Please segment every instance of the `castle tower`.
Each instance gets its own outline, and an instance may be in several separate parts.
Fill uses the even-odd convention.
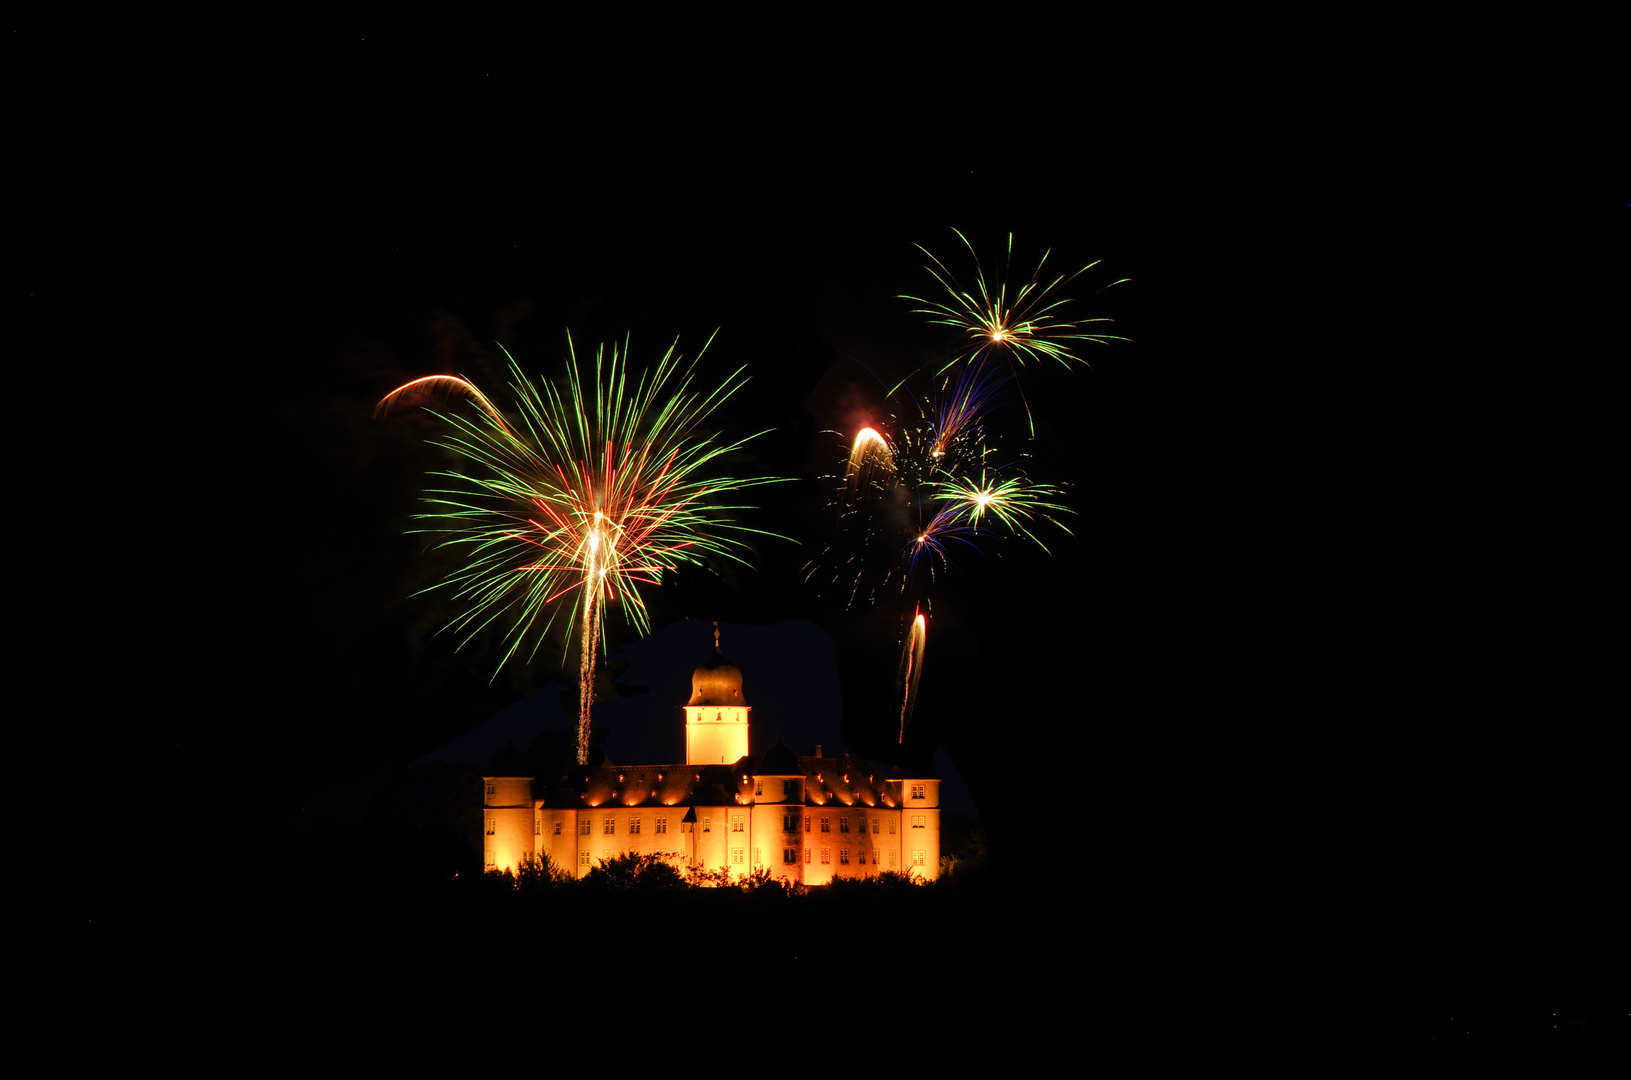
[[[693,693],[686,705],[686,761],[687,765],[733,764],[749,753],[748,716],[750,709],[742,695],[742,671],[720,654],[718,622],[714,622],[715,652],[693,672]]]
[[[535,805],[532,791],[533,777],[525,774],[531,771],[523,755],[511,744],[495,756],[484,779],[483,840],[484,869],[517,871],[535,858],[537,849]]]
[[[754,792],[752,804],[750,829],[753,841],[752,871],[767,870],[774,877],[796,883],[803,882],[804,835],[801,830],[805,814],[805,775],[796,758],[779,739],[760,761],[753,774]]]

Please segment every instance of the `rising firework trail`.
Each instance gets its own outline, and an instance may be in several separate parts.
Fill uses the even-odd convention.
[[[926,618],[920,608],[914,611],[914,616],[904,642],[897,674],[896,687],[900,717],[898,742],[904,743],[906,730],[916,703],[917,693],[922,674],[926,640]]]
[[[638,634],[650,633],[649,619],[638,586],[658,584],[662,572],[715,557],[741,562],[749,530],[733,521],[730,512],[746,508],[720,499],[772,479],[703,478],[707,466],[749,440],[724,443],[704,427],[710,414],[746,382],[741,368],[710,392],[696,387],[696,361],[685,364],[673,344],[654,367],[637,375],[629,370],[627,346],[598,347],[587,379],[569,337],[566,379],[559,383],[528,379],[511,356],[514,413],[508,417],[469,381],[453,376],[433,376],[407,383],[382,399],[378,413],[428,394],[470,398],[478,407],[473,417],[450,411],[434,412],[447,426],[447,435],[431,441],[465,459],[464,471],[436,473],[448,484],[426,492],[425,532],[441,535],[440,545],[461,551],[465,560],[444,582],[466,609],[448,625],[464,643],[500,619],[503,647],[495,672],[512,659],[530,663],[558,618],[569,638],[575,625],[581,650],[578,764],[587,764],[596,653],[604,644],[606,606],[618,605]]]

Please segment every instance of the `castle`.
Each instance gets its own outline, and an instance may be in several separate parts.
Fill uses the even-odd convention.
[[[542,857],[582,878],[598,862],[631,853],[664,856],[680,868],[729,869],[735,877],[762,870],[776,878],[811,886],[894,871],[927,881],[938,877],[940,858],[939,781],[923,769],[879,776],[869,762],[849,756],[794,755],[779,741],[762,756],[749,755],[749,711],[742,689],[742,671],[720,654],[716,628],[714,653],[693,673],[691,697],[685,706],[686,762],[673,764],[573,766],[563,775],[541,779],[512,746],[496,756],[484,781],[483,860],[488,870],[513,870]]]

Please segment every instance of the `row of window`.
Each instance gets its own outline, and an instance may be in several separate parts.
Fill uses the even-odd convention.
[[[799,853],[797,848],[784,848],[783,857],[785,864],[798,864]],[[911,866],[924,866],[926,861],[924,849],[914,849],[911,853]],[[732,848],[731,853],[731,864],[741,866],[745,861],[745,853],[743,848]],[[588,849],[578,851],[578,865],[585,868],[591,866],[591,854]],[[496,867],[496,853],[490,850],[483,853],[485,866],[490,869]],[[831,849],[820,849],[819,860],[822,865],[831,865]],[[839,849],[839,865],[849,865],[851,861],[849,849]],[[856,851],[856,864],[866,865],[868,861],[866,848]],[[608,862],[615,856],[612,848],[602,848],[602,861]],[[883,858],[875,849],[872,853],[872,864],[883,866]],[[897,853],[891,850],[887,854],[890,868],[896,867]],[[754,850],[755,865],[762,864],[762,849]],[[807,848],[804,852],[803,862],[807,864],[811,862],[812,851]],[[530,862],[535,856],[529,853],[522,856],[524,862]]]
[[[851,833],[850,819],[841,815],[838,819],[839,833]],[[820,832],[831,833],[831,818],[827,816],[820,816]],[[855,820],[855,831],[864,834],[866,830],[866,820],[864,816],[857,816]],[[872,820],[872,833],[877,836],[881,830],[881,819],[875,816]],[[896,821],[892,815],[889,819],[889,834],[893,836],[896,832]],[[807,833],[811,831],[812,821],[810,816],[804,816],[804,829]]]
[[[793,832],[797,830],[798,815],[784,815],[784,831]],[[641,818],[631,817],[627,831],[629,835],[639,835],[642,830]],[[603,820],[603,835],[616,835],[616,819],[609,817]],[[745,822],[741,816],[732,816],[731,831],[737,833],[745,832]],[[658,816],[655,820],[655,833],[666,834],[668,830],[668,818]],[[579,820],[579,835],[591,835],[591,821],[587,816]],[[911,816],[911,828],[918,829],[925,827],[925,814]],[[823,815],[820,819],[820,832],[831,833],[831,818]],[[840,833],[851,832],[849,819],[841,816],[838,820]],[[497,818],[487,818],[486,835],[495,835]],[[856,832],[865,833],[867,824],[862,816],[856,819]],[[534,836],[541,835],[542,819],[534,819]],[[872,822],[872,834],[879,835],[881,822],[875,817]],[[711,832],[711,818],[704,816],[702,832]],[[804,815],[804,831],[808,833],[812,827],[812,818]],[[896,832],[895,819],[890,817],[888,833],[893,836]],[[562,835],[562,822],[554,822],[554,835]]]
[[[911,798],[916,799],[922,799],[926,797],[925,793],[926,785],[920,784],[911,785]],[[755,796],[763,796],[763,785],[761,780],[755,780]],[[486,787],[486,794],[491,796],[496,794],[496,785],[489,783]],[[660,773],[657,778],[662,778]],[[622,780],[621,774],[618,780]]]

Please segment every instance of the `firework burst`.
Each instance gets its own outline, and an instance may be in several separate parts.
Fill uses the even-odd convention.
[[[709,415],[746,382],[741,368],[710,392],[696,388],[696,361],[686,364],[673,344],[653,368],[636,376],[629,369],[627,346],[596,349],[592,378],[585,377],[569,335],[567,376],[561,385],[527,378],[511,356],[515,413],[509,419],[467,379],[436,375],[401,386],[379,404],[380,413],[425,392],[467,397],[478,406],[475,416],[437,411],[450,433],[434,442],[465,459],[467,470],[435,474],[450,483],[426,492],[425,528],[463,555],[463,563],[439,585],[451,588],[466,610],[449,625],[464,643],[496,621],[504,627],[502,654],[495,670],[515,658],[530,662],[558,619],[569,637],[575,625],[581,646],[578,763],[586,763],[596,650],[603,647],[606,605],[617,604],[638,633],[649,633],[649,619],[639,586],[658,584],[662,572],[712,557],[741,561],[747,530],[729,516],[744,507],[720,499],[772,479],[702,478],[706,466],[748,442],[723,443],[703,428]]]
[[[961,342],[953,358],[982,357],[995,349],[1015,368],[1031,361],[1053,360],[1068,367],[1071,362],[1087,363],[1072,353],[1073,342],[1104,344],[1127,339],[1089,327],[1113,321],[1105,317],[1081,319],[1067,317],[1071,301],[1055,292],[1098,264],[1098,259],[1076,271],[1047,280],[1042,276],[1050,249],[1024,284],[1016,286],[1012,270],[1013,238],[1010,234],[1002,273],[988,275],[967,237],[953,229],[975,262],[975,288],[965,289],[950,270],[926,248],[917,245],[932,265],[924,266],[949,297],[935,300],[907,295],[901,297],[926,306],[913,311],[929,317],[931,323],[949,326],[957,331]]]

